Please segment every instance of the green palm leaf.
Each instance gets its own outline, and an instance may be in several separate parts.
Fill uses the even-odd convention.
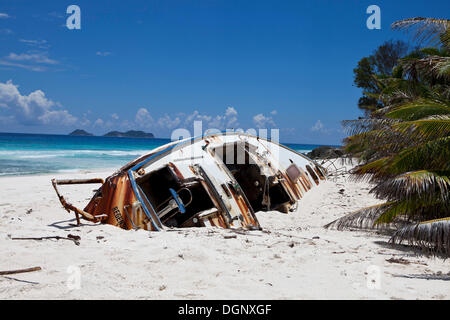
[[[396,124],[392,125],[394,129],[402,133],[411,135],[412,138],[426,140],[435,139],[441,137],[446,137],[450,135],[450,117],[444,117],[435,118],[401,122]]]
[[[434,170],[432,169],[450,170],[450,136],[430,141],[421,145],[408,148],[402,151],[397,155],[393,157],[390,161],[386,161],[387,167],[383,168],[383,172],[396,175],[401,173],[423,169],[427,169]]]
[[[386,114],[387,118],[406,120],[404,121],[409,121],[422,119],[429,116],[436,115],[450,115],[450,107],[447,105],[432,101],[415,101],[417,102],[408,103],[401,107],[387,113]]]

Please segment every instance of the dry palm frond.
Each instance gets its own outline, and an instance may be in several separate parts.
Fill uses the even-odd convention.
[[[438,78],[446,79],[450,76],[448,72],[448,66],[450,59],[449,57],[445,57],[432,55],[420,59],[412,58],[405,58],[400,60],[398,64],[402,66],[403,72],[403,76],[413,80],[417,80],[418,78],[425,79],[440,79]]]
[[[442,42],[446,45],[448,45],[448,30],[450,26],[450,21],[446,19],[438,19],[430,18],[416,17],[402,20],[395,22],[390,26],[394,29],[397,29],[414,32],[414,38],[420,42],[429,42],[435,44]]]
[[[414,245],[426,250],[426,251],[436,253],[442,253],[450,256],[450,217],[446,218],[428,221],[413,225],[404,227],[395,232],[391,238],[389,243],[394,243],[401,244],[404,240],[410,245]]]
[[[375,116],[383,115],[389,111],[393,108],[406,102],[414,101],[417,97],[417,93],[412,89],[410,90],[402,88],[396,88],[391,91],[386,90],[380,94],[380,99],[386,107],[377,110],[373,112],[374,117]]]
[[[393,119],[376,119],[371,118],[371,119],[346,120],[341,121],[342,126],[348,131],[351,136],[356,135],[361,133],[370,131],[385,127],[400,122],[399,120]]]
[[[421,170],[419,171],[409,172],[383,182],[374,187],[370,192],[373,193],[379,198],[384,198],[390,201],[397,199],[403,199],[410,200],[414,198],[421,199],[428,202],[432,202],[436,199],[440,199],[444,202],[448,202],[450,198],[450,171],[433,171]]]
[[[425,118],[419,120],[450,120],[450,115],[431,115],[433,116],[429,116]]]
[[[445,78],[448,80],[450,80],[450,58],[447,58],[446,61],[443,61],[439,63],[434,67],[437,75],[437,77]]]
[[[391,223],[400,219],[412,221],[422,221],[425,219],[435,219],[443,217],[442,213],[448,211],[448,203],[442,202],[440,200],[432,199],[430,201],[426,201],[426,199],[412,198],[414,199],[402,199],[395,201],[391,201],[389,206],[379,216],[375,223],[375,225],[381,224],[382,225]]]
[[[335,229],[339,230],[356,228],[361,229],[374,229],[383,227],[387,227],[387,225],[383,225],[381,224],[375,225],[375,221],[377,221],[381,214],[391,206],[391,203],[383,203],[380,204],[364,208],[353,212],[331,222],[324,226],[324,228],[329,229]]]
[[[384,157],[374,161],[355,167],[351,173],[355,176],[351,177],[357,181],[370,181],[374,182],[381,178],[384,178],[390,176],[394,176],[388,172],[389,164],[391,157]]]

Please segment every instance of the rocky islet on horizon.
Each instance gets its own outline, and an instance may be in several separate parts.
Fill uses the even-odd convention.
[[[151,133],[147,133],[143,131],[130,130],[126,132],[114,131],[109,132],[103,135],[105,137],[121,137],[140,138],[154,138],[154,135]],[[94,136],[94,134],[85,131],[85,130],[84,130],[79,129],[75,130],[68,135],[72,136]]]

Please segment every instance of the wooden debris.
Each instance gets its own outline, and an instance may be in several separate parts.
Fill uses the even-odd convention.
[[[407,260],[402,258],[395,258],[393,257],[389,259],[386,259],[387,262],[392,263],[397,263],[406,265],[411,263]]]
[[[14,237],[10,239],[13,240],[36,240],[38,241],[50,239],[63,240],[68,240],[72,241],[77,245],[81,244],[80,243],[79,240],[82,239],[78,236],[74,236],[69,234],[68,237],[55,236],[39,237]]]
[[[37,271],[41,270],[41,267],[37,266],[39,267],[35,267],[23,269],[14,270],[4,271],[0,271],[0,275],[8,275],[12,274],[23,273]]]

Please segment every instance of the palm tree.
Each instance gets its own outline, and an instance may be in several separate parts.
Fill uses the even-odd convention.
[[[431,43],[435,45],[443,44],[449,50],[450,30],[449,26],[450,24],[450,20],[446,19],[425,18],[421,17],[405,19],[393,23],[391,26],[394,29],[404,30],[408,32],[411,31],[414,33],[414,39],[420,42],[426,42]]]
[[[419,50],[400,60],[392,73],[392,77],[376,79],[382,93],[375,96],[385,107],[372,112],[369,118],[344,122],[344,126],[349,128],[351,136],[345,139],[345,146],[348,153],[359,158],[363,163],[353,171],[355,179],[364,179],[376,184],[371,192],[387,202],[354,212],[327,225],[341,229],[351,227],[364,227],[393,228],[397,230],[389,241],[399,243],[406,240],[425,249],[450,255],[450,93],[449,20],[425,18],[413,18],[395,22],[391,27],[415,32],[415,38],[421,41],[438,42],[439,46]]]

